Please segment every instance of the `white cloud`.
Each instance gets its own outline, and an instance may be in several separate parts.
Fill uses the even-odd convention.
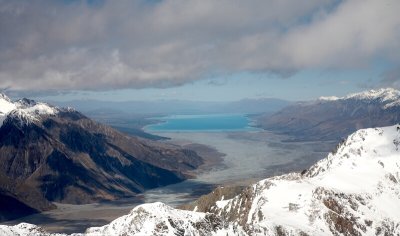
[[[251,1],[211,0],[194,1],[166,0],[154,3],[138,0],[106,1],[102,6],[90,6],[81,2],[67,4],[53,1],[2,1],[0,4],[0,87],[18,90],[64,90],[83,89],[96,90],[133,87],[165,87],[178,85],[202,78],[211,73],[233,73],[243,71],[263,71],[284,73],[313,68],[356,68],[370,65],[378,57],[399,65],[400,45],[400,19],[396,11],[400,8],[400,0],[353,0],[347,1],[321,0],[255,0]]]

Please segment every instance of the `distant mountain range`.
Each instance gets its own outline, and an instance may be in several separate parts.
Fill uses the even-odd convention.
[[[354,133],[336,147],[338,148],[322,160],[300,173],[291,173],[266,179],[248,187],[235,196],[231,196],[229,189],[220,188],[195,203],[191,211],[174,209],[162,203],[143,204],[136,207],[127,215],[121,217],[104,226],[89,228],[82,234],[74,234],[75,236],[128,235],[234,235],[242,236],[265,235],[277,236],[288,235],[310,236],[327,235],[400,235],[400,194],[400,150],[400,127],[396,125],[382,128],[363,129]],[[12,236],[28,235],[47,236],[55,236],[34,225],[24,223],[14,226],[0,226],[0,234]]]
[[[339,140],[345,137],[349,134],[361,128],[376,127],[392,125],[400,122],[400,91],[390,88],[385,89],[373,90],[353,94],[343,97],[322,97],[317,100],[308,102],[301,102],[288,106],[277,112],[272,114],[266,114],[258,117],[258,123],[262,128],[280,133],[292,135],[295,139],[304,140]]]
[[[54,208],[52,201],[65,203],[80,204],[133,196],[147,189],[179,182],[191,177],[191,171],[202,165],[203,159],[193,151],[179,148],[175,146],[159,143],[149,140],[128,136],[109,127],[93,121],[72,108],[60,108],[27,99],[12,101],[4,95],[0,95],[0,220],[13,218],[26,214],[37,212]]]
[[[261,98],[259,99],[247,99],[231,102],[210,102],[192,101],[170,100],[144,101],[132,101],[116,102],[92,100],[79,100],[60,102],[53,101],[52,103],[63,107],[70,106],[89,114],[98,112],[107,113],[114,113],[116,112],[157,115],[162,114],[166,115],[173,114],[188,114],[221,113],[238,113],[255,114],[267,112],[274,112],[290,104],[290,102],[285,100],[270,98]]]

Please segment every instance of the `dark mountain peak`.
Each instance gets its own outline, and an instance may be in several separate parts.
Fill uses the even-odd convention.
[[[17,102],[20,106],[21,107],[26,108],[34,106],[38,103],[37,102],[31,99],[25,98],[23,98],[16,101],[16,104]]]
[[[80,112],[72,108],[68,107],[66,108],[60,108],[58,111],[58,117],[70,120],[74,120],[75,121],[81,119],[90,119],[84,115]]]

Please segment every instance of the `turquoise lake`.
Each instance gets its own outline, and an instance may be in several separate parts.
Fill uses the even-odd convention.
[[[257,130],[257,128],[251,126],[251,120],[243,114],[220,114],[216,115],[178,115],[156,118],[154,119],[163,121],[161,123],[147,126],[145,130],[154,131],[166,131],[199,132],[236,131],[248,131]]]

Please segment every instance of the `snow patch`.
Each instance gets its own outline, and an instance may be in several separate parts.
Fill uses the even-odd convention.
[[[318,100],[325,101],[335,101],[341,98],[334,96],[321,96],[323,97],[319,97]]]
[[[221,200],[216,202],[217,207],[222,209],[228,204],[229,200]]]

